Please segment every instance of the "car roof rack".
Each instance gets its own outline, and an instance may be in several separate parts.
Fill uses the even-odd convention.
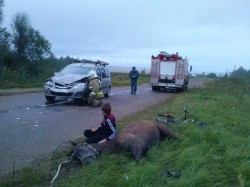
[[[170,54],[164,51],[159,51],[161,54],[170,55]]]
[[[87,63],[92,64],[105,66],[110,64],[106,63],[108,62],[100,61],[101,60],[94,61],[85,59],[79,60],[81,59],[74,59],[74,62],[81,63]]]
[[[104,66],[109,65],[108,63],[103,61],[97,60],[97,63]]]

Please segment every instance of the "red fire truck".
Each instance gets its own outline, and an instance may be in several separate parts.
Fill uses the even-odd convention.
[[[156,56],[152,55],[151,60],[150,85],[152,86],[152,90],[154,91],[158,91],[162,89],[171,90],[176,90],[183,91],[187,89],[188,88],[189,80],[189,67],[188,60],[186,57],[185,59],[180,56],[179,56],[178,52],[175,54],[171,54],[164,52],[159,52],[161,53]],[[192,68],[192,66],[191,65],[190,68],[190,72]]]

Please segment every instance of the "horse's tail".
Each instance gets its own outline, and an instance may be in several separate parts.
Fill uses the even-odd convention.
[[[178,135],[173,132],[172,129],[165,125],[159,122],[156,122],[156,125],[160,133],[160,135],[161,139],[165,138],[172,139],[177,139],[178,137]]]

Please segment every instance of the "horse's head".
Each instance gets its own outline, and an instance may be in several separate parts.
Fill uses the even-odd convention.
[[[103,143],[97,143],[89,144],[94,148],[95,148],[98,153],[100,154],[104,152],[115,152],[119,151],[119,146],[117,142],[116,138],[115,138],[111,140]]]

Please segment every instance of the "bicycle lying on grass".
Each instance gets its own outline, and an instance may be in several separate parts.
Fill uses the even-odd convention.
[[[189,119],[189,111],[188,111],[186,106],[185,105],[184,110],[185,116],[183,120],[179,119],[177,119],[173,116],[170,114],[169,113],[165,115],[161,114],[158,114],[158,118],[157,116],[156,121],[157,121],[164,124],[169,126],[173,124],[179,124],[184,123],[188,121],[190,121],[195,124],[201,127],[208,125],[208,123],[206,122],[200,121],[196,121],[192,119]]]

